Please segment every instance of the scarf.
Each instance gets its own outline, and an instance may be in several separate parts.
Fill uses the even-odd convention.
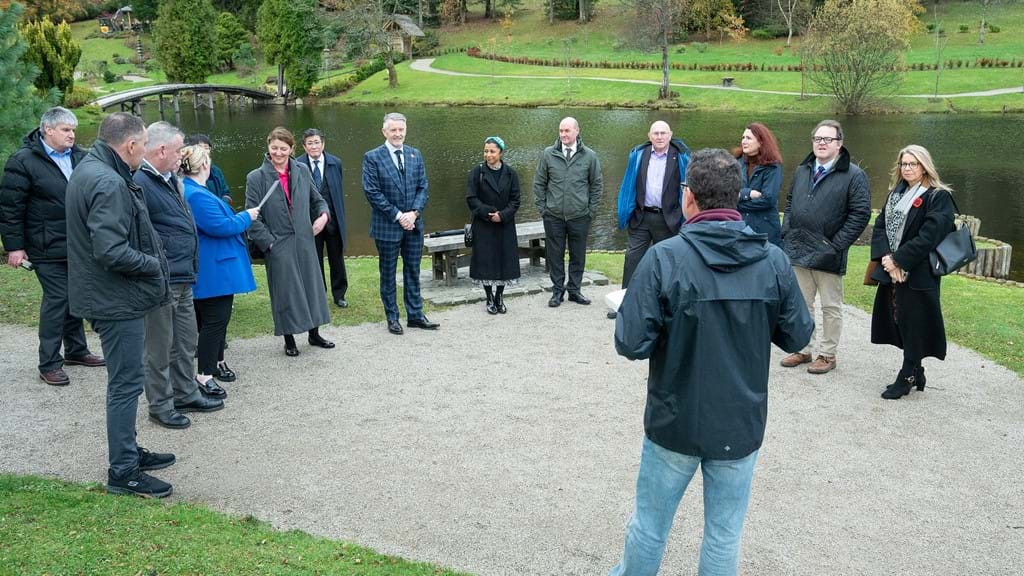
[[[889,243],[891,252],[897,252],[903,235],[907,217],[914,201],[926,192],[926,188],[919,183],[912,188],[897,186],[890,194],[885,206],[886,214],[885,221],[886,233]]]

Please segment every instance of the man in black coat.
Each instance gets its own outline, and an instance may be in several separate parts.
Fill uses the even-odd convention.
[[[702,468],[705,523],[700,562],[700,573],[737,574],[739,545],[756,457],[763,440],[767,417],[768,379],[772,343],[787,351],[797,351],[809,341],[814,327],[800,295],[795,276],[782,250],[748,228],[736,208],[741,184],[740,166],[725,149],[697,151],[691,158],[684,187],[683,212],[687,218],[678,235],[653,245],[639,263],[618,313],[615,332],[616,352],[629,359],[650,359],[644,439],[637,485],[635,511],[628,522],[623,559],[610,575],[656,574],[679,502],[698,467]]]
[[[39,321],[39,377],[48,385],[63,386],[71,382],[63,368],[64,364],[97,367],[105,366],[105,361],[88,350],[82,319],[70,315],[68,300],[68,279],[65,204],[66,187],[73,170],[87,153],[75,144],[77,119],[71,111],[61,107],[55,107],[42,114],[40,126],[24,138],[22,147],[8,159],[0,188],[0,231],[10,267],[33,266],[43,291]],[[61,355],[62,343],[65,355]]]
[[[107,489],[111,493],[164,498],[172,493],[172,485],[147,475],[145,471],[165,468],[176,462],[173,454],[150,453],[136,443],[136,422],[138,399],[143,390],[144,366],[145,314],[169,301],[168,265],[161,249],[161,241],[150,221],[143,191],[132,179],[132,174],[142,163],[147,137],[145,126],[141,119],[126,113],[114,113],[102,120],[94,147],[74,172],[67,185],[66,206],[69,276],[74,278],[76,289],[69,292],[70,313],[88,320],[99,335],[107,363],[106,425],[109,463]]]
[[[318,186],[321,196],[327,201],[331,216],[323,231],[314,238],[322,275],[325,276],[323,258],[326,249],[330,270],[332,302],[340,308],[348,308],[346,297],[348,283],[344,258],[345,224],[345,211],[342,178],[342,164],[339,158],[324,151],[324,138],[321,132],[313,127],[302,132],[302,140],[305,153],[296,159],[310,168],[313,177],[314,185]],[[328,288],[324,277],[324,288]]]
[[[823,120],[812,130],[812,152],[796,169],[787,198],[782,230],[785,251],[793,265],[807,307],[813,319],[815,295],[820,298],[823,318],[822,342],[816,360],[812,354],[812,342],[802,350],[783,359],[781,366],[794,367],[811,362],[806,371],[813,374],[824,374],[837,367],[836,354],[842,330],[843,314],[843,276],[846,272],[848,249],[855,242],[870,220],[870,193],[868,179],[862,170],[850,160],[850,154],[843,144],[843,129],[836,120]]]

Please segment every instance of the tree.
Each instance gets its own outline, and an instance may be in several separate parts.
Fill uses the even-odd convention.
[[[154,30],[156,42],[156,56],[169,82],[196,83],[204,83],[207,77],[215,68],[217,43],[215,21],[218,15],[209,0],[166,0],[161,6]]]
[[[288,93],[301,97],[307,95],[319,76],[324,45],[321,21],[316,11],[317,0],[265,0],[257,12],[257,35],[263,48],[264,57],[267,62],[278,66],[278,95],[285,95],[285,86]]]
[[[74,71],[79,62],[82,52],[80,45],[73,39],[70,26],[64,21],[57,25],[46,19],[20,26],[20,31],[27,44],[28,48],[23,58],[37,68],[40,72],[33,84],[43,92],[55,88],[61,92],[60,98],[63,103],[64,96],[70,93],[74,87]]]
[[[998,3],[998,0],[980,0],[981,8],[981,17],[979,29],[979,35],[978,44],[984,44],[985,40],[985,36],[989,25],[988,18],[988,11],[992,4]]]
[[[806,14],[810,12],[810,5],[808,0],[776,0],[780,9],[780,13],[787,26],[787,36],[786,47],[790,47],[793,34],[795,27]]]
[[[38,125],[39,117],[46,108],[57,99],[53,90],[41,97],[32,84],[38,71],[22,58],[27,48],[18,31],[17,24],[23,12],[21,4],[13,3],[6,9],[0,9],[0,78],[4,78],[0,85],[0,163],[5,162],[7,157],[19,144],[21,139],[33,126]]]
[[[676,34],[688,17],[688,0],[628,0],[627,5],[633,14],[634,22],[631,28],[636,35],[635,39],[643,49],[654,46],[660,48],[662,59],[662,81],[659,91],[659,99],[671,99],[669,50]]]
[[[378,59],[383,62],[388,73],[388,88],[395,88],[399,86],[392,42],[392,34],[385,29],[390,20],[395,14],[393,5],[389,8],[385,0],[371,0],[367,3],[355,0],[352,7],[346,12],[350,31],[349,44],[356,48],[356,56],[372,59]],[[458,0],[445,0],[439,7],[442,20],[447,16],[446,8],[452,5],[452,1],[458,4]],[[356,38],[358,43],[352,43]]]
[[[23,10],[21,17],[23,22],[47,19],[56,24],[65,21],[74,21],[76,17],[84,13],[77,0],[32,0],[27,7],[22,6]],[[7,10],[14,4],[9,0],[1,0],[0,9]]]
[[[158,19],[161,0],[132,0],[131,4],[133,15],[133,20],[145,22],[153,22]]]
[[[243,43],[247,42],[248,34],[236,17],[228,12],[222,12],[216,17],[217,59],[230,69],[234,69],[234,56]]]
[[[909,46],[909,40],[919,24],[915,14],[922,10],[916,0],[827,0],[815,13],[800,48],[805,62],[810,66],[809,77],[814,84],[834,95],[841,107],[848,113],[859,113],[875,97],[893,93],[902,77],[903,53]]]

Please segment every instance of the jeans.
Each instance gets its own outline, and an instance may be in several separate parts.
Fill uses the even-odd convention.
[[[666,544],[676,511],[688,485],[700,465],[704,483],[704,529],[698,576],[734,576],[738,570],[740,537],[749,500],[750,488],[757,451],[739,460],[713,460],[676,453],[661,447],[645,437],[638,477],[635,509],[627,525],[623,560],[612,569],[609,576],[652,576],[658,573]]]

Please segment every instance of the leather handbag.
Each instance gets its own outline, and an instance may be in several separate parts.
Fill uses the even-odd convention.
[[[954,230],[948,233],[939,245],[929,255],[930,268],[933,276],[939,277],[953,273],[977,258],[977,249],[969,228],[965,223],[961,223],[960,227],[956,228],[954,223]],[[954,199],[953,204],[958,215],[959,211]]]
[[[863,285],[868,286],[875,286],[879,285],[879,281],[872,278],[873,274],[878,267],[880,262],[874,260],[870,260],[865,271],[863,279]]]
[[[466,247],[472,247],[474,239],[473,236],[472,224],[464,224],[464,243]]]

